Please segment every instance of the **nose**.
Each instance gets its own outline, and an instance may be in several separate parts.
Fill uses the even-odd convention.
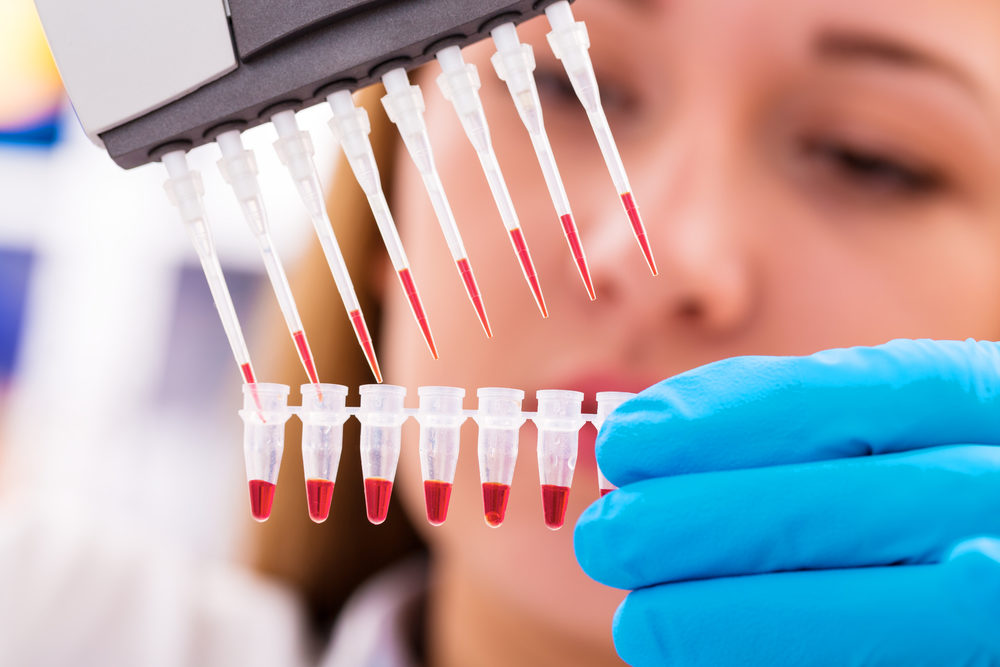
[[[592,238],[591,263],[599,303],[637,325],[643,320],[660,327],[677,326],[720,337],[736,332],[751,319],[757,297],[747,228],[750,205],[736,188],[729,187],[718,161],[692,150],[683,158],[662,157],[646,163],[646,168],[636,172],[636,190],[660,274],[651,278],[635,240],[628,233],[623,211],[607,206]]]

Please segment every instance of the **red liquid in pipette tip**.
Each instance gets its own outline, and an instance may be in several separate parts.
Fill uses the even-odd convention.
[[[483,303],[480,292],[469,262],[466,257],[457,261],[457,265],[469,296],[475,308],[480,321],[487,337],[492,338],[493,336],[488,318]]]
[[[397,273],[407,295],[411,308],[434,359],[438,359],[438,354],[422,303],[418,292],[409,269],[403,269]]]
[[[293,339],[297,348],[301,361],[307,373],[309,380],[312,384],[319,384],[318,376],[308,343],[305,337],[304,332],[300,330],[293,334]],[[322,400],[322,395],[319,399]]]
[[[447,515],[449,503],[453,485],[448,482],[432,480],[424,480],[425,503],[428,522],[437,527],[445,522]]]
[[[658,270],[650,248],[646,231],[633,197],[632,192],[621,194],[621,199],[630,221],[636,238],[646,259],[648,265],[651,271],[654,276],[658,274]]]
[[[334,489],[334,482],[324,479],[311,478],[306,481],[308,511],[311,520],[317,523],[322,523],[328,518]]]
[[[249,362],[240,365],[240,371],[245,383],[253,385],[256,384],[255,376],[251,365]],[[250,391],[252,391],[253,398],[258,411],[262,411],[262,407],[259,396],[255,388]],[[263,423],[266,423],[266,419],[264,419],[263,414],[259,414],[260,418]]]
[[[542,485],[541,489],[542,493],[544,520],[547,527],[553,530],[561,528],[564,524],[570,489],[568,487],[552,485]]]
[[[485,520],[490,527],[499,527],[504,521],[509,496],[510,486],[506,484],[496,483],[483,483],[482,487],[483,491]]]
[[[364,484],[367,514],[369,520],[373,525],[378,525],[384,522],[387,516],[390,499],[392,490],[393,482],[389,480],[381,478],[365,478]]]
[[[600,489],[600,497],[602,498],[609,493],[614,490],[616,489],[613,488],[604,488]]]
[[[249,491],[252,517],[258,522],[262,522],[268,519],[271,514],[276,485],[267,481],[254,479],[249,481]]]
[[[382,377],[373,347],[371,339],[366,323],[360,310],[354,310],[349,313],[350,318],[357,337],[362,347],[370,367],[375,377],[377,383],[382,383]]]
[[[547,307],[542,293],[536,271],[522,232],[521,228],[516,228],[509,231],[509,235],[516,251],[520,264],[532,290],[536,303],[544,318],[548,317]]]
[[[586,257],[579,238],[579,233],[575,222],[571,214],[565,214],[560,218],[566,239],[571,249],[580,275],[584,283],[591,301],[595,300],[596,296]]]

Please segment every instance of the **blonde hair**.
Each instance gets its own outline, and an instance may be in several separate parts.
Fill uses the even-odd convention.
[[[423,547],[401,507],[390,509],[391,520],[380,526],[371,526],[366,518],[358,443],[359,427],[355,419],[345,425],[344,444],[330,517],[324,524],[316,525],[306,515],[302,461],[298,447],[302,428],[297,420],[290,420],[285,436],[288,443],[280,472],[277,500],[271,519],[254,530],[252,559],[256,569],[289,585],[301,595],[317,628],[323,626],[333,617],[356,587],[372,574]],[[359,347],[318,243],[314,242],[292,276],[292,285],[322,381],[347,385],[356,397],[357,386],[374,381]],[[341,156],[327,206],[338,241],[344,255],[377,350],[381,315],[374,266],[380,266],[386,255],[365,197],[353,178],[345,159]],[[379,85],[363,92],[357,99],[367,109],[372,123],[371,137],[384,186],[389,197],[399,135],[387,119],[378,99],[385,93]],[[268,381],[300,386],[305,377],[286,330],[276,319],[267,325],[267,349],[273,356],[261,367]]]

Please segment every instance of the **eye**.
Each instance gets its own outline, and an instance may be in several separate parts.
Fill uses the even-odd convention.
[[[560,104],[578,106],[579,102],[574,89],[568,77],[562,67],[557,65],[552,67],[539,65],[535,72],[535,79],[541,98]],[[633,114],[636,110],[636,96],[615,81],[611,78],[598,73],[597,79],[601,95],[601,100],[605,110],[609,114]]]
[[[900,158],[879,151],[854,146],[844,142],[814,138],[802,141],[802,150],[806,157],[822,161],[825,167],[831,169],[851,184],[874,191],[891,192],[913,195],[929,194],[942,189],[946,184],[943,175],[935,168],[923,165],[917,165]]]

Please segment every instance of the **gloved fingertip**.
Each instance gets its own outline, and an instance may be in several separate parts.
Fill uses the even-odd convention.
[[[603,583],[602,576],[605,570],[605,562],[607,558],[607,534],[603,529],[601,515],[608,498],[601,498],[593,503],[582,513],[575,526],[573,535],[574,551],[577,560],[583,572],[596,581]]]
[[[622,660],[633,667],[643,667],[647,665],[660,665],[671,664],[666,649],[666,644],[663,632],[656,628],[656,620],[659,616],[656,610],[649,608],[645,601],[649,593],[645,591],[638,591],[629,594],[619,606],[614,616],[612,627],[613,639],[616,651]]]

